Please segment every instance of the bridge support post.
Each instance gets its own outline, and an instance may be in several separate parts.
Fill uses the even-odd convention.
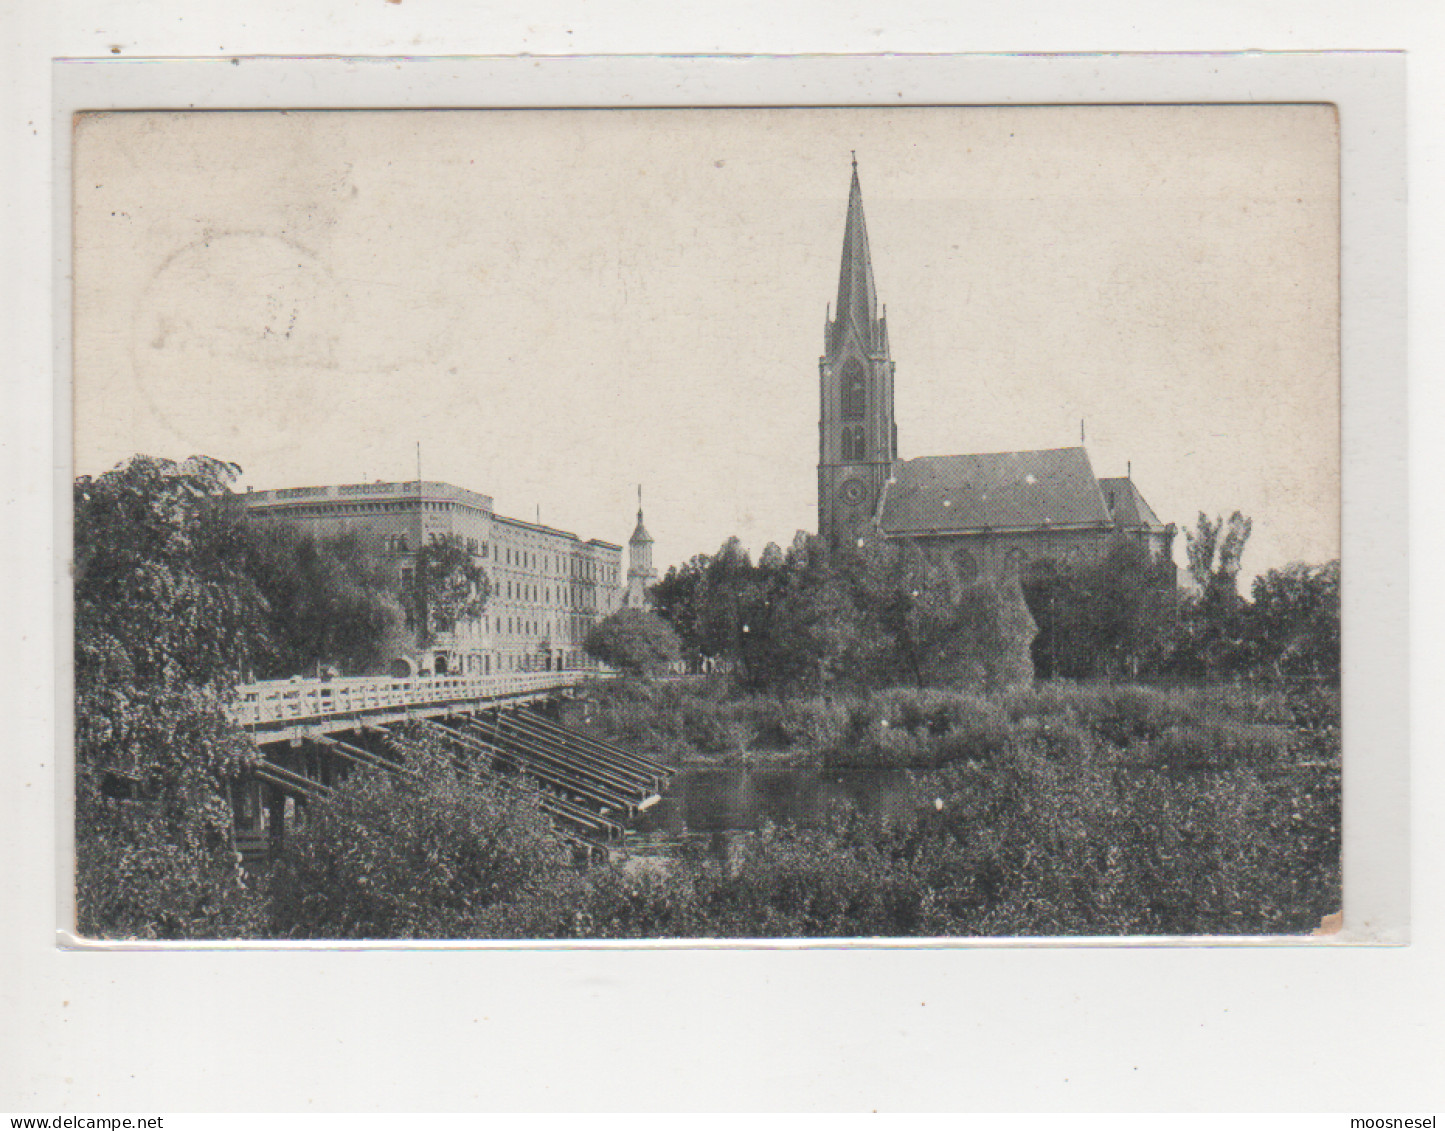
[[[271,853],[279,851],[284,846],[286,819],[286,797],[282,791],[273,786],[268,786],[266,790],[266,804],[268,815],[268,846]]]

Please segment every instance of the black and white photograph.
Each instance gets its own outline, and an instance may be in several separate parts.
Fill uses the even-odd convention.
[[[74,720],[74,931],[81,940],[202,941],[999,940],[1326,937],[1342,924],[1340,126],[1337,106],[1303,103],[700,109],[119,111],[73,119]]]

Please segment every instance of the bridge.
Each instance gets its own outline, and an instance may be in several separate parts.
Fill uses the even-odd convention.
[[[460,777],[495,781],[533,797],[580,856],[603,856],[622,838],[627,821],[657,802],[674,770],[660,763],[553,721],[538,706],[572,692],[584,678],[596,678],[597,672],[577,670],[506,674],[273,680],[241,685],[229,715],[253,737],[262,757],[233,795],[237,847],[248,860],[263,859],[283,843],[288,823],[304,822],[308,804],[325,798],[358,767],[403,778],[417,773],[406,765],[402,727],[421,727],[444,744]]]

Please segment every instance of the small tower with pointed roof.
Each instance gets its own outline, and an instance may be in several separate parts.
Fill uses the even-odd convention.
[[[859,537],[871,525],[889,470],[897,456],[897,435],[894,417],[894,364],[891,360],[885,312],[879,313],[855,154],[847,210],[836,309],[825,325],[825,351],[819,360],[820,418],[818,481],[819,534],[830,546]]]
[[[657,575],[652,563],[652,552],[653,540],[644,525],[642,503],[642,487],[638,485],[638,500],[637,525],[629,541],[629,557],[628,586],[625,601],[626,607],[644,609],[652,607],[647,590],[657,581]]]

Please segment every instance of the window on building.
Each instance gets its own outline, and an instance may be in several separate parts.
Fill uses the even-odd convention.
[[[867,388],[866,378],[863,367],[856,359],[850,359],[845,365],[842,372],[841,397],[841,418],[846,421],[862,420],[866,412]]]

